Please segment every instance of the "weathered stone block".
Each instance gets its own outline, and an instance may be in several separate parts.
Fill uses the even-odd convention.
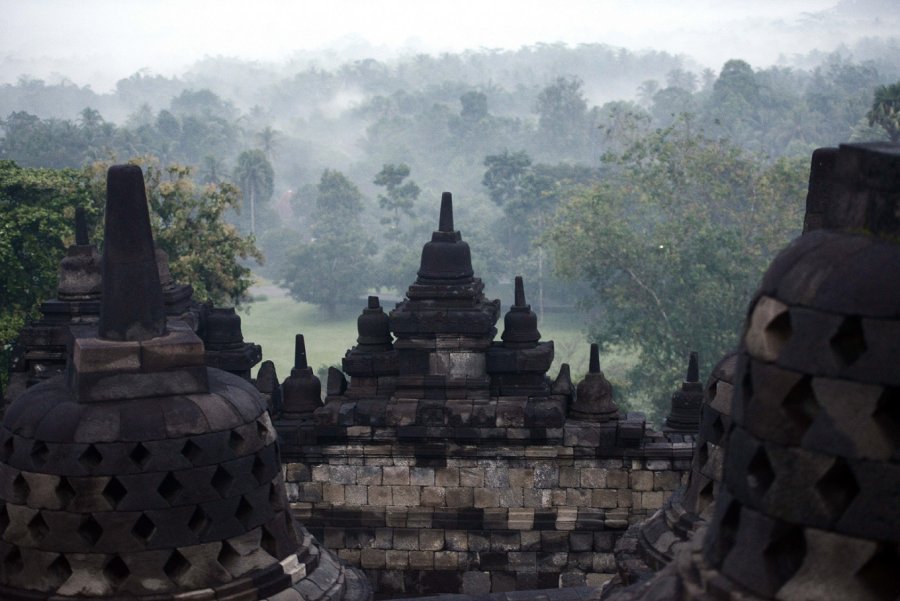
[[[470,467],[459,467],[459,482],[460,486],[478,488],[484,486],[484,471],[482,468]]]
[[[444,549],[444,531],[439,529],[427,529],[419,531],[419,549],[429,551],[438,551]]]
[[[529,468],[509,468],[509,486],[515,488],[532,488],[534,485],[534,470]]]
[[[387,569],[392,570],[402,570],[408,568],[409,564],[409,555],[408,551],[394,550],[385,550],[385,564]]]
[[[633,471],[630,475],[630,487],[636,491],[651,491],[653,488],[653,473],[648,471]]]
[[[382,481],[384,485],[410,485],[410,468],[403,466],[385,466],[382,470]]]
[[[396,506],[407,507],[418,507],[420,504],[420,494],[421,488],[414,486],[391,486],[392,496],[393,500],[392,504]]]
[[[386,551],[379,549],[369,549],[363,548],[360,553],[360,563],[363,569],[380,569],[386,567]]]
[[[597,489],[601,489],[607,487],[607,480],[606,478],[608,470],[600,468],[584,468],[580,470],[580,483],[582,487]]]
[[[388,486],[369,486],[367,492],[368,503],[372,506],[388,506],[393,505],[392,487]]]
[[[411,569],[426,570],[430,570],[434,569],[434,551],[409,551],[409,566]]]
[[[459,486],[459,468],[451,467],[444,468],[439,468],[435,470],[434,478],[434,482],[436,486],[454,487]]]
[[[477,508],[488,508],[499,507],[500,503],[500,493],[498,489],[482,488],[475,488],[473,491],[473,505]]]
[[[469,507],[473,506],[474,500],[474,496],[473,489],[468,487],[451,487],[446,489],[446,507]]]
[[[466,595],[486,595],[491,592],[491,576],[489,572],[473,571],[467,571],[463,575],[462,593]]]

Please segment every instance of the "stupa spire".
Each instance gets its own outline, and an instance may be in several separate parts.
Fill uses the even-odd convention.
[[[166,317],[163,295],[158,273],[143,177],[140,167],[133,165],[115,165],[108,169],[105,233],[103,257],[103,289],[101,299],[99,338],[118,341],[143,341],[164,335],[166,331]]]
[[[444,232],[453,232],[454,230],[452,196],[451,192],[442,192],[439,225],[439,231]]]
[[[88,234],[86,220],[85,211],[83,207],[77,207],[75,215],[75,244],[79,246],[85,246],[89,244]]]

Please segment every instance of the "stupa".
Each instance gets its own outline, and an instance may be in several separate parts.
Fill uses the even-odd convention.
[[[820,228],[812,228],[776,256],[751,302],[737,357],[732,422],[724,457],[723,481],[708,528],[699,531],[664,570],[651,579],[605,597],[615,601],[688,600],[896,600],[900,594],[900,466],[900,371],[896,370],[900,328],[900,146],[874,143],[843,145],[836,151],[830,199],[820,211]]]
[[[137,166],[113,166],[108,173],[102,297],[98,324],[71,329],[67,373],[30,388],[10,405],[0,430],[0,598],[12,600],[242,600],[299,601],[303,599],[364,600],[372,596],[366,579],[325,550],[290,516],[275,433],[261,395],[243,378],[205,366],[203,343],[185,322],[167,318],[150,229],[142,174]]]

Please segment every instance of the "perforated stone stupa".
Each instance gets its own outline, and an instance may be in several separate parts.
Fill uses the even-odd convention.
[[[135,600],[367,600],[371,594],[366,579],[325,550],[290,516],[274,429],[261,396],[243,378],[205,366],[203,343],[185,322],[167,318],[155,257],[141,172],[136,166],[114,166],[109,170],[102,294],[98,323],[72,330],[67,373],[30,388],[8,407],[0,432],[0,598],[12,601],[86,599]]]
[[[699,531],[690,544],[676,553],[673,562],[653,579],[607,596],[617,601],[670,599],[789,600],[896,600],[900,594],[900,410],[900,371],[896,370],[900,333],[900,149],[897,145],[857,144],[840,146],[835,155],[829,201],[819,209],[822,228],[812,228],[775,257],[751,303],[737,358],[733,420],[725,452],[723,482],[708,529]]]

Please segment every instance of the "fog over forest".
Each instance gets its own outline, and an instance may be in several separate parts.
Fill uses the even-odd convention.
[[[146,169],[158,240],[171,255],[173,275],[196,284],[199,296],[224,304],[247,301],[247,273],[204,273],[189,256],[201,252],[182,234],[203,208],[216,204],[247,245],[209,247],[289,290],[295,299],[318,305],[329,320],[370,292],[398,299],[415,274],[421,245],[435,228],[440,192],[450,189],[456,200],[456,225],[471,246],[477,276],[508,306],[512,276],[522,274],[535,310],[579,312],[587,335],[629,358],[631,370],[614,384],[656,402],[677,382],[688,350],[698,350],[708,365],[734,344],[737,324],[764,266],[799,230],[811,150],[852,140],[892,140],[897,132],[876,108],[876,92],[900,81],[900,5],[894,0],[817,0],[738,2],[502,2],[492,3],[332,2],[325,4],[274,2],[0,2],[0,158],[24,168],[79,169],[90,181],[108,162],[138,160]],[[254,261],[253,243],[266,259]],[[180,217],[177,206],[196,207]]]

